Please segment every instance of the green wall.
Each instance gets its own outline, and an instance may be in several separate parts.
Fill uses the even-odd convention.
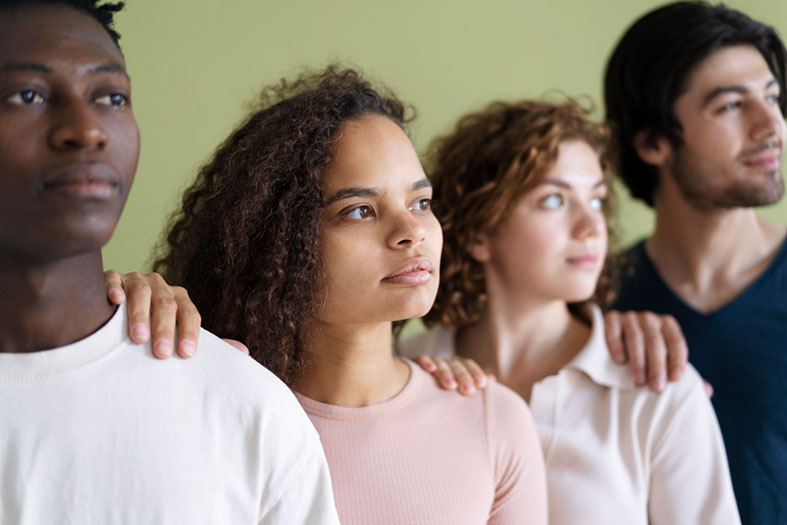
[[[137,177],[123,216],[111,243],[105,249],[105,267],[127,271],[148,269],[151,250],[179,196],[199,166],[241,118],[261,87],[297,71],[304,66],[317,67],[334,60],[362,68],[369,76],[387,84],[419,111],[410,133],[420,151],[434,135],[445,131],[458,116],[493,99],[535,97],[557,88],[571,95],[587,94],[599,101],[602,72],[606,57],[620,34],[637,16],[661,2],[641,0],[554,0],[548,1],[470,0],[308,0],[225,0],[127,0],[126,10],[118,16],[118,26],[133,83],[134,110],[142,131],[142,153]],[[787,2],[780,0],[728,1],[729,5],[777,27],[783,35],[787,35]],[[620,210],[624,239],[631,240],[646,233],[652,225],[649,211],[623,197]],[[776,222],[787,223],[787,199],[780,204],[763,210],[763,214]]]

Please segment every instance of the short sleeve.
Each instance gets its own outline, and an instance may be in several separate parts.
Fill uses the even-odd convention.
[[[735,500],[722,437],[712,406],[702,386],[700,376],[693,370],[680,382],[689,381],[689,388],[685,395],[673,401],[674,409],[664,431],[657,439],[651,460],[651,480],[648,509],[650,524],[739,524],[740,520]]]
[[[538,436],[530,411],[526,404],[517,394],[497,383],[492,383],[486,388],[487,420],[490,455],[496,484],[494,501],[489,518],[488,524],[509,524],[514,523],[547,524],[547,505],[545,466]]]
[[[302,524],[329,525],[338,525],[339,521],[334,503],[329,470],[321,447],[318,443],[310,452],[303,455],[299,464],[293,469],[285,483],[286,486],[277,500],[265,513],[259,525],[285,524],[290,525]]]

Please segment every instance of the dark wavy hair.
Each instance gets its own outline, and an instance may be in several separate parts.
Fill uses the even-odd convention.
[[[224,141],[184,194],[180,208],[172,218],[164,241],[160,243],[154,267],[169,282],[185,287],[203,316],[203,326],[216,334],[245,341],[254,358],[292,386],[308,360],[311,332],[324,298],[324,277],[320,251],[320,224],[325,202],[320,183],[324,168],[332,161],[337,133],[346,122],[371,114],[384,115],[403,127],[406,108],[392,93],[375,88],[356,71],[333,66],[317,73],[308,72],[263,90],[259,107]]]
[[[125,4],[124,2],[108,3],[102,3],[101,0],[0,0],[0,9],[26,7],[38,4],[51,5],[64,5],[81,11],[87,14],[99,22],[118,46],[121,35],[114,29],[114,15],[118,12],[122,10]]]
[[[787,61],[787,51],[775,29],[752,19],[745,14],[722,5],[714,6],[706,2],[691,1],[672,3],[653,10],[639,19],[626,31],[610,57],[606,70],[604,85],[607,120],[612,124],[613,138],[619,151],[618,168],[620,176],[634,198],[641,199],[651,207],[658,178],[657,168],[641,160],[633,144],[634,138],[638,132],[645,130],[666,138],[675,146],[682,144],[680,124],[674,114],[674,102],[687,88],[687,81],[692,70],[712,53],[724,47],[740,45],[752,45],[760,52],[780,85],[779,105],[783,116],[787,108],[787,90],[785,84],[785,65]]]
[[[443,228],[444,236],[439,289],[434,306],[424,319],[427,325],[439,323],[452,330],[477,322],[487,301],[484,266],[470,255],[470,246],[477,234],[491,231],[503,221],[521,196],[540,182],[556,161],[560,144],[575,139],[585,141],[597,152],[603,168],[608,166],[608,133],[606,127],[587,121],[588,111],[571,98],[559,105],[542,101],[494,102],[483,110],[461,117],[451,134],[434,139],[427,158],[427,170],[433,185],[434,210]],[[606,296],[607,286],[600,286],[598,296]],[[611,206],[608,198],[606,210]]]

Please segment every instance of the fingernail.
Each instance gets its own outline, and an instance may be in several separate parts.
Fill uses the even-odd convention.
[[[181,353],[189,358],[195,354],[196,346],[192,340],[184,339],[179,342]]]
[[[167,358],[171,356],[173,351],[173,345],[171,341],[167,339],[159,339],[154,346],[154,353],[159,357]]]
[[[446,379],[446,384],[447,388],[452,389],[457,387],[457,384],[455,380],[453,379],[448,379],[447,381]]]
[[[486,376],[480,375],[475,375],[474,378],[476,385],[482,387],[486,386],[487,380]]]
[[[123,301],[125,297],[125,295],[122,290],[115,288],[116,289],[112,289],[109,293],[109,296],[112,301],[116,303],[119,303]]]
[[[134,340],[138,342],[143,342],[148,340],[149,334],[148,326],[143,323],[135,323],[132,327],[131,333]]]
[[[646,379],[645,374],[640,372],[636,374],[635,379],[635,380],[638,385],[642,385],[646,383]]]
[[[665,387],[666,381],[664,375],[660,375],[653,381],[656,391],[661,392]]]
[[[682,376],[682,371],[679,369],[675,369],[670,372],[670,376],[672,381],[678,381]]]

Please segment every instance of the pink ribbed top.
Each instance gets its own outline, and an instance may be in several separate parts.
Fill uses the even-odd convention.
[[[352,408],[329,405],[295,394],[320,434],[329,465],[338,513],[343,524],[483,524],[546,524],[546,496],[544,467],[538,437],[528,408],[520,397],[501,385],[495,384],[469,398],[439,388],[432,377],[408,360],[411,371],[410,379],[402,391],[390,400],[367,407]]]

